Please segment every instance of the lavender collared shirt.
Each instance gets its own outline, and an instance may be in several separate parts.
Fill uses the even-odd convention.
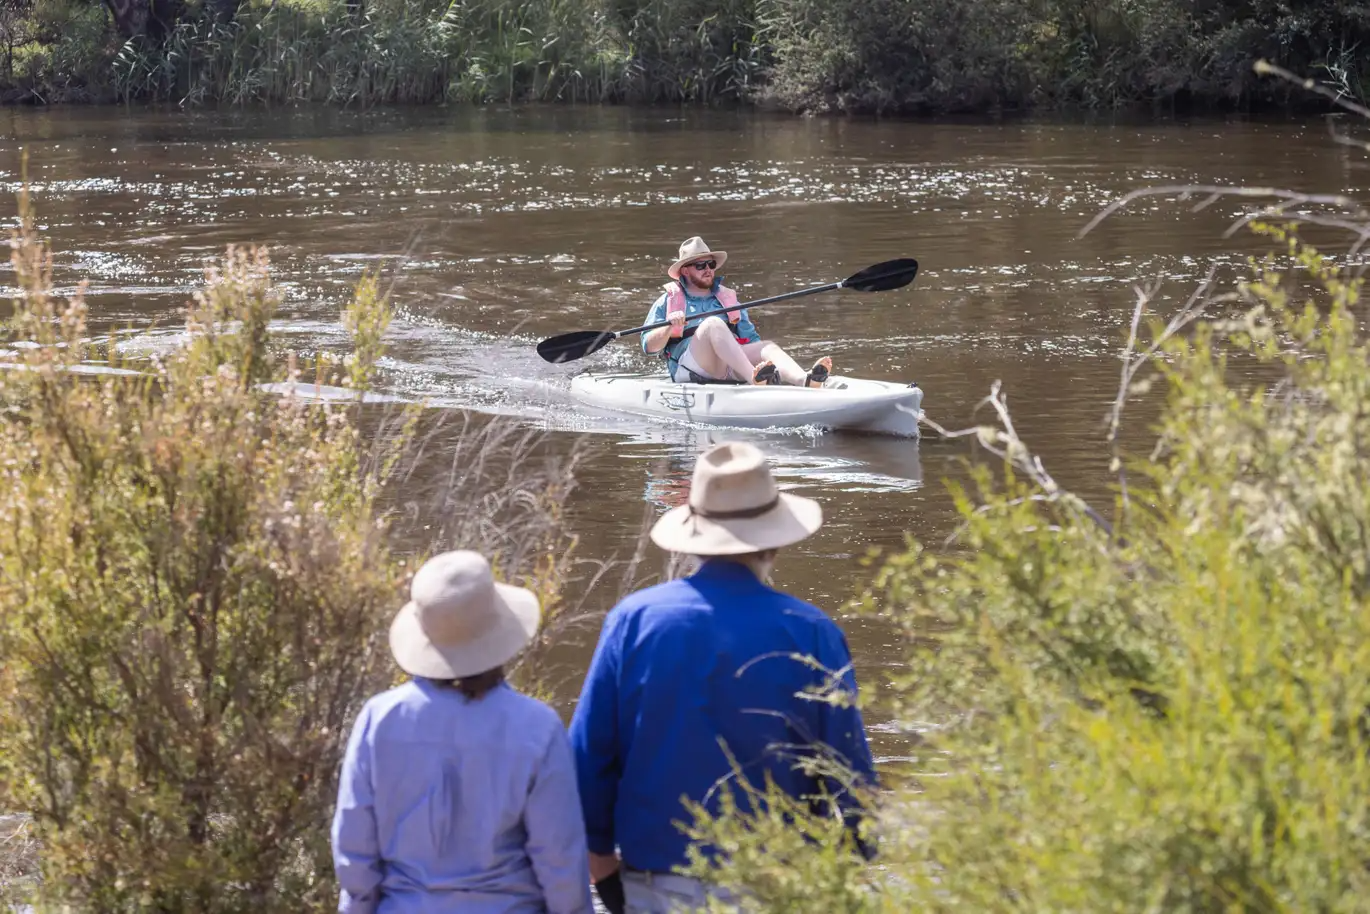
[[[585,833],[573,762],[563,725],[553,709],[502,684],[476,701],[468,701],[454,688],[418,678],[370,699],[360,712],[346,750],[332,830],[333,861],[341,889],[339,911],[348,914],[434,914],[458,911],[467,914],[587,914],[592,911]]]

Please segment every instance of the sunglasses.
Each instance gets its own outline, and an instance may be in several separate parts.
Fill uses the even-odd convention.
[[[706,261],[701,261],[690,264],[690,267],[696,270],[712,270],[716,268],[717,264],[716,260],[708,260]]]

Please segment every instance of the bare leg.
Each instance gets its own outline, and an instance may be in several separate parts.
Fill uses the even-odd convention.
[[[783,382],[793,386],[806,386],[808,371],[803,368],[777,344],[765,340],[759,342],[746,344],[741,347],[748,358],[754,362],[765,360],[775,364]],[[830,371],[832,363],[830,357],[824,357],[815,364],[823,363]],[[822,386],[817,384],[810,386]]]
[[[766,362],[765,358],[751,359],[733,335],[730,328],[721,317],[707,318],[699,324],[690,344],[689,351],[701,369],[711,377],[720,380],[727,379],[730,373],[736,380],[752,380],[760,366]]]

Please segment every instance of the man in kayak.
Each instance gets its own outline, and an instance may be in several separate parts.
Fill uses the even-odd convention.
[[[829,357],[820,358],[807,373],[775,343],[762,339],[743,308],[702,319],[693,315],[738,304],[735,292],[724,285],[717,271],[727,261],[727,251],[711,251],[702,238],[695,236],[680,244],[677,259],[666,272],[671,279],[653,305],[645,324],[670,320],[671,326],[651,331],[642,337],[643,350],[648,354],[661,352],[666,360],[670,377],[680,383],[736,382],[821,387],[833,364]]]

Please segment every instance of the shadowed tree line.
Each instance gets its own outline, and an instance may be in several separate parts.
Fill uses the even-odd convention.
[[[332,104],[563,101],[626,103],[746,103],[806,112],[929,113],[1061,108],[1106,109],[1130,104],[1168,108],[1286,109],[1311,99],[1280,84],[1258,82],[1250,66],[1258,57],[1311,76],[1346,98],[1365,99],[1370,45],[1370,4],[1354,0],[527,0],[0,0],[0,100],[11,102],[170,101],[182,104],[322,102]]]

